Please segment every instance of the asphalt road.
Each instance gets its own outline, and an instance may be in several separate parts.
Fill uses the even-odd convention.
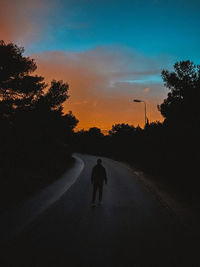
[[[139,183],[135,176],[134,172],[125,166],[113,160],[103,158],[103,164],[107,170],[108,178],[108,184],[104,186],[103,199],[103,205],[91,209],[92,188],[90,180],[91,170],[95,163],[97,158],[95,156],[79,155],[86,165],[77,180],[61,198],[49,208],[16,239],[1,249],[2,255],[0,261],[1,266],[27,266],[25,267],[54,266],[108,267],[115,266],[180,266],[200,266],[200,264],[197,260],[199,243],[197,245],[194,239],[178,221],[175,217],[170,215],[169,213],[143,185]]]

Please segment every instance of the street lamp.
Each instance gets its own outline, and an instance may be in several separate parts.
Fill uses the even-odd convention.
[[[144,104],[145,118],[145,125],[144,125],[145,127],[147,122],[146,109],[146,102],[142,100],[135,99],[132,101],[138,103],[143,102]]]

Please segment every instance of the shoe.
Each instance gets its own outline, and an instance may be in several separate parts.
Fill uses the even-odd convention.
[[[98,204],[99,206],[103,204],[104,203],[100,202]]]
[[[92,202],[91,207],[96,207],[96,205],[97,204],[93,203]]]

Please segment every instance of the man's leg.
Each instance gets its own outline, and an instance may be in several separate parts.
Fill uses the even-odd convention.
[[[93,193],[92,202],[94,205],[96,197],[97,187],[96,185],[93,185]]]
[[[103,202],[102,201],[103,187],[103,185],[102,185],[100,186],[99,187],[99,203]]]

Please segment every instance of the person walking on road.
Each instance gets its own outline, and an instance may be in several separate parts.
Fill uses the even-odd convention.
[[[102,203],[102,198],[103,188],[104,180],[106,185],[107,183],[107,176],[105,168],[102,165],[102,160],[98,158],[97,163],[94,167],[93,166],[91,178],[91,182],[93,185],[93,190],[92,205],[93,207],[97,206],[95,204],[96,194],[98,190],[99,192],[99,205],[103,204]]]

